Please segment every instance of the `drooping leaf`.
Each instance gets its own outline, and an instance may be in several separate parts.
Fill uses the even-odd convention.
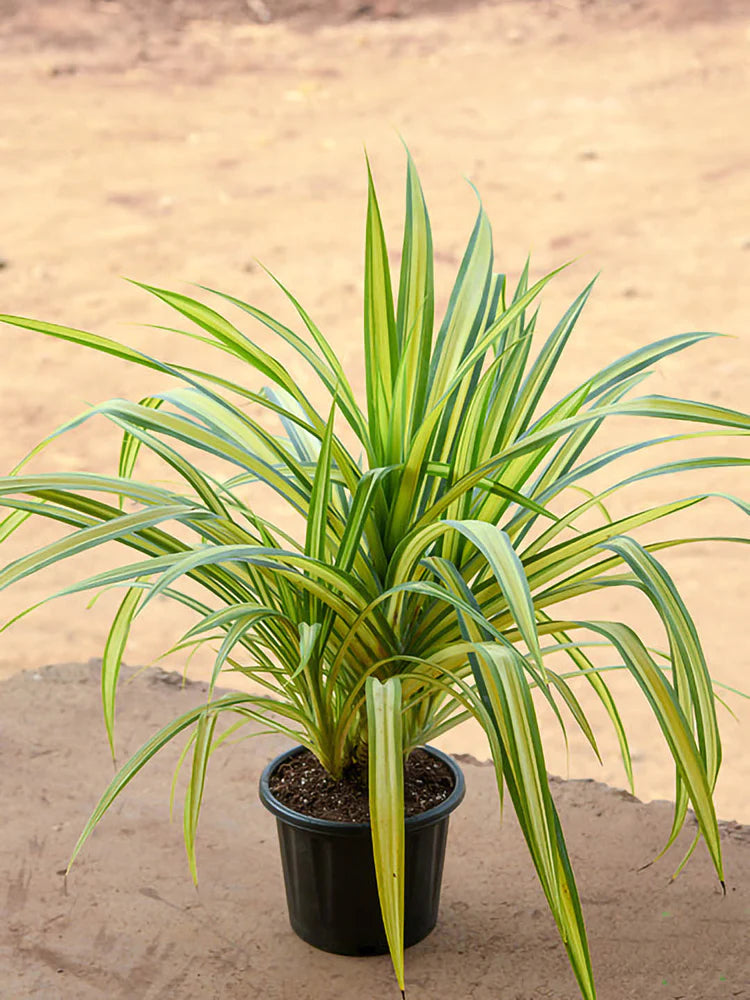
[[[404,753],[401,720],[401,689],[398,677],[389,678],[384,684],[371,676],[367,682],[369,797],[374,861],[382,915],[392,961],[400,989],[404,990],[404,896],[405,850],[403,764]]]

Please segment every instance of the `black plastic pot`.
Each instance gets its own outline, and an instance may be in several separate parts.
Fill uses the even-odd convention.
[[[387,953],[388,946],[380,912],[369,823],[351,823],[319,819],[296,812],[279,802],[270,792],[269,779],[274,770],[287,759],[302,751],[303,747],[295,747],[276,758],[265,768],[260,781],[260,799],[276,817],[290,922],[297,935],[315,947],[332,953],[361,956]],[[405,946],[409,947],[426,937],[437,922],[444,857],[450,814],[463,800],[465,789],[463,774],[454,760],[435,748],[425,747],[427,751],[445,763],[454,774],[454,788],[449,797],[436,807],[405,820]]]

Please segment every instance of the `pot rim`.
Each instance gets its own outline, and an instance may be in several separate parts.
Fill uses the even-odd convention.
[[[299,829],[339,836],[360,836],[371,829],[370,822],[353,822],[324,819],[297,812],[279,801],[271,792],[269,783],[271,775],[281,763],[303,751],[305,747],[298,745],[282,753],[269,762],[263,770],[259,784],[259,793],[262,804],[280,820]],[[454,759],[442,751],[430,745],[420,747],[447,765],[454,776],[454,787],[449,796],[442,802],[423,812],[405,819],[406,832],[435,824],[448,817],[460,804],[465,794],[465,782],[462,770]]]

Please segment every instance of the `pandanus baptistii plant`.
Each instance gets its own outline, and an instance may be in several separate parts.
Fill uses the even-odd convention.
[[[165,391],[134,402],[118,398],[93,406],[64,429],[101,417],[117,429],[116,472],[27,474],[22,464],[0,481],[1,539],[33,517],[56,520],[68,533],[3,567],[2,588],[75,554],[115,541],[132,553],[130,561],[67,586],[63,594],[121,586],[125,591],[106,640],[101,674],[104,718],[112,747],[117,677],[130,628],[159,595],[190,609],[196,622],[173,646],[185,650],[208,645],[216,649],[208,698],[158,731],[117,773],[82,832],[74,857],[117,795],[159,750],[182,733],[186,738],[185,844],[194,874],[196,832],[207,766],[214,750],[249,723],[279,732],[312,752],[334,780],[354,761],[367,761],[374,856],[383,920],[398,982],[403,990],[404,755],[470,718],[485,731],[501,796],[507,792],[584,998],[595,994],[583,915],[560,821],[550,792],[535,700],[545,702],[561,722],[577,724],[598,755],[596,739],[576,692],[581,684],[593,689],[615,730],[628,779],[633,782],[628,739],[607,681],[609,669],[629,671],[656,717],[676,768],[676,802],[667,847],[674,843],[691,806],[718,876],[723,879],[720,841],[712,798],[721,759],[714,687],[691,615],[660,558],[671,548],[701,540],[690,536],[638,542],[638,529],[675,516],[715,493],[683,495],[612,518],[607,498],[641,480],[750,462],[734,455],[647,461],[652,451],[692,437],[750,432],[750,416],[723,407],[642,392],[642,384],[658,361],[713,336],[690,332],[638,347],[550,401],[548,386],[592,288],[589,284],[536,348],[537,302],[552,274],[531,284],[527,265],[513,291],[494,268],[491,226],[480,208],[444,317],[435,324],[431,226],[417,172],[409,157],[399,289],[394,293],[379,208],[369,171],[364,298],[365,401],[358,400],[334,348],[294,296],[280,286],[298,314],[298,332],[232,295],[217,293],[236,318],[232,322],[200,300],[143,285],[193,327],[171,332],[208,343],[234,362],[233,377],[155,359],[114,340],[58,325],[6,315],[1,320],[141,365],[165,376]],[[627,622],[586,619],[586,596],[609,587],[635,588],[650,600],[663,625],[666,650],[651,650]],[[710,428],[658,434],[601,450],[603,427],[628,415]],[[330,405],[318,411],[273,351],[273,337],[294,349],[325,389]],[[144,448],[164,462],[174,485],[155,485],[138,478],[138,456]],[[254,483],[269,486],[285,514],[276,518],[273,503],[253,503]],[[252,692],[218,693],[238,673],[256,682]],[[618,476],[620,459],[642,456],[642,470]],[[588,477],[610,471],[610,486],[588,490]],[[597,654],[606,645],[616,662],[603,664]],[[247,330],[260,329],[266,348]]]

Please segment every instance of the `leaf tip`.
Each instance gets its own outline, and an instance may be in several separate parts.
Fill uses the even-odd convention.
[[[197,892],[199,887],[198,883],[198,879],[197,866],[194,858],[192,858],[189,863],[190,867],[190,871],[191,877],[195,891]]]

